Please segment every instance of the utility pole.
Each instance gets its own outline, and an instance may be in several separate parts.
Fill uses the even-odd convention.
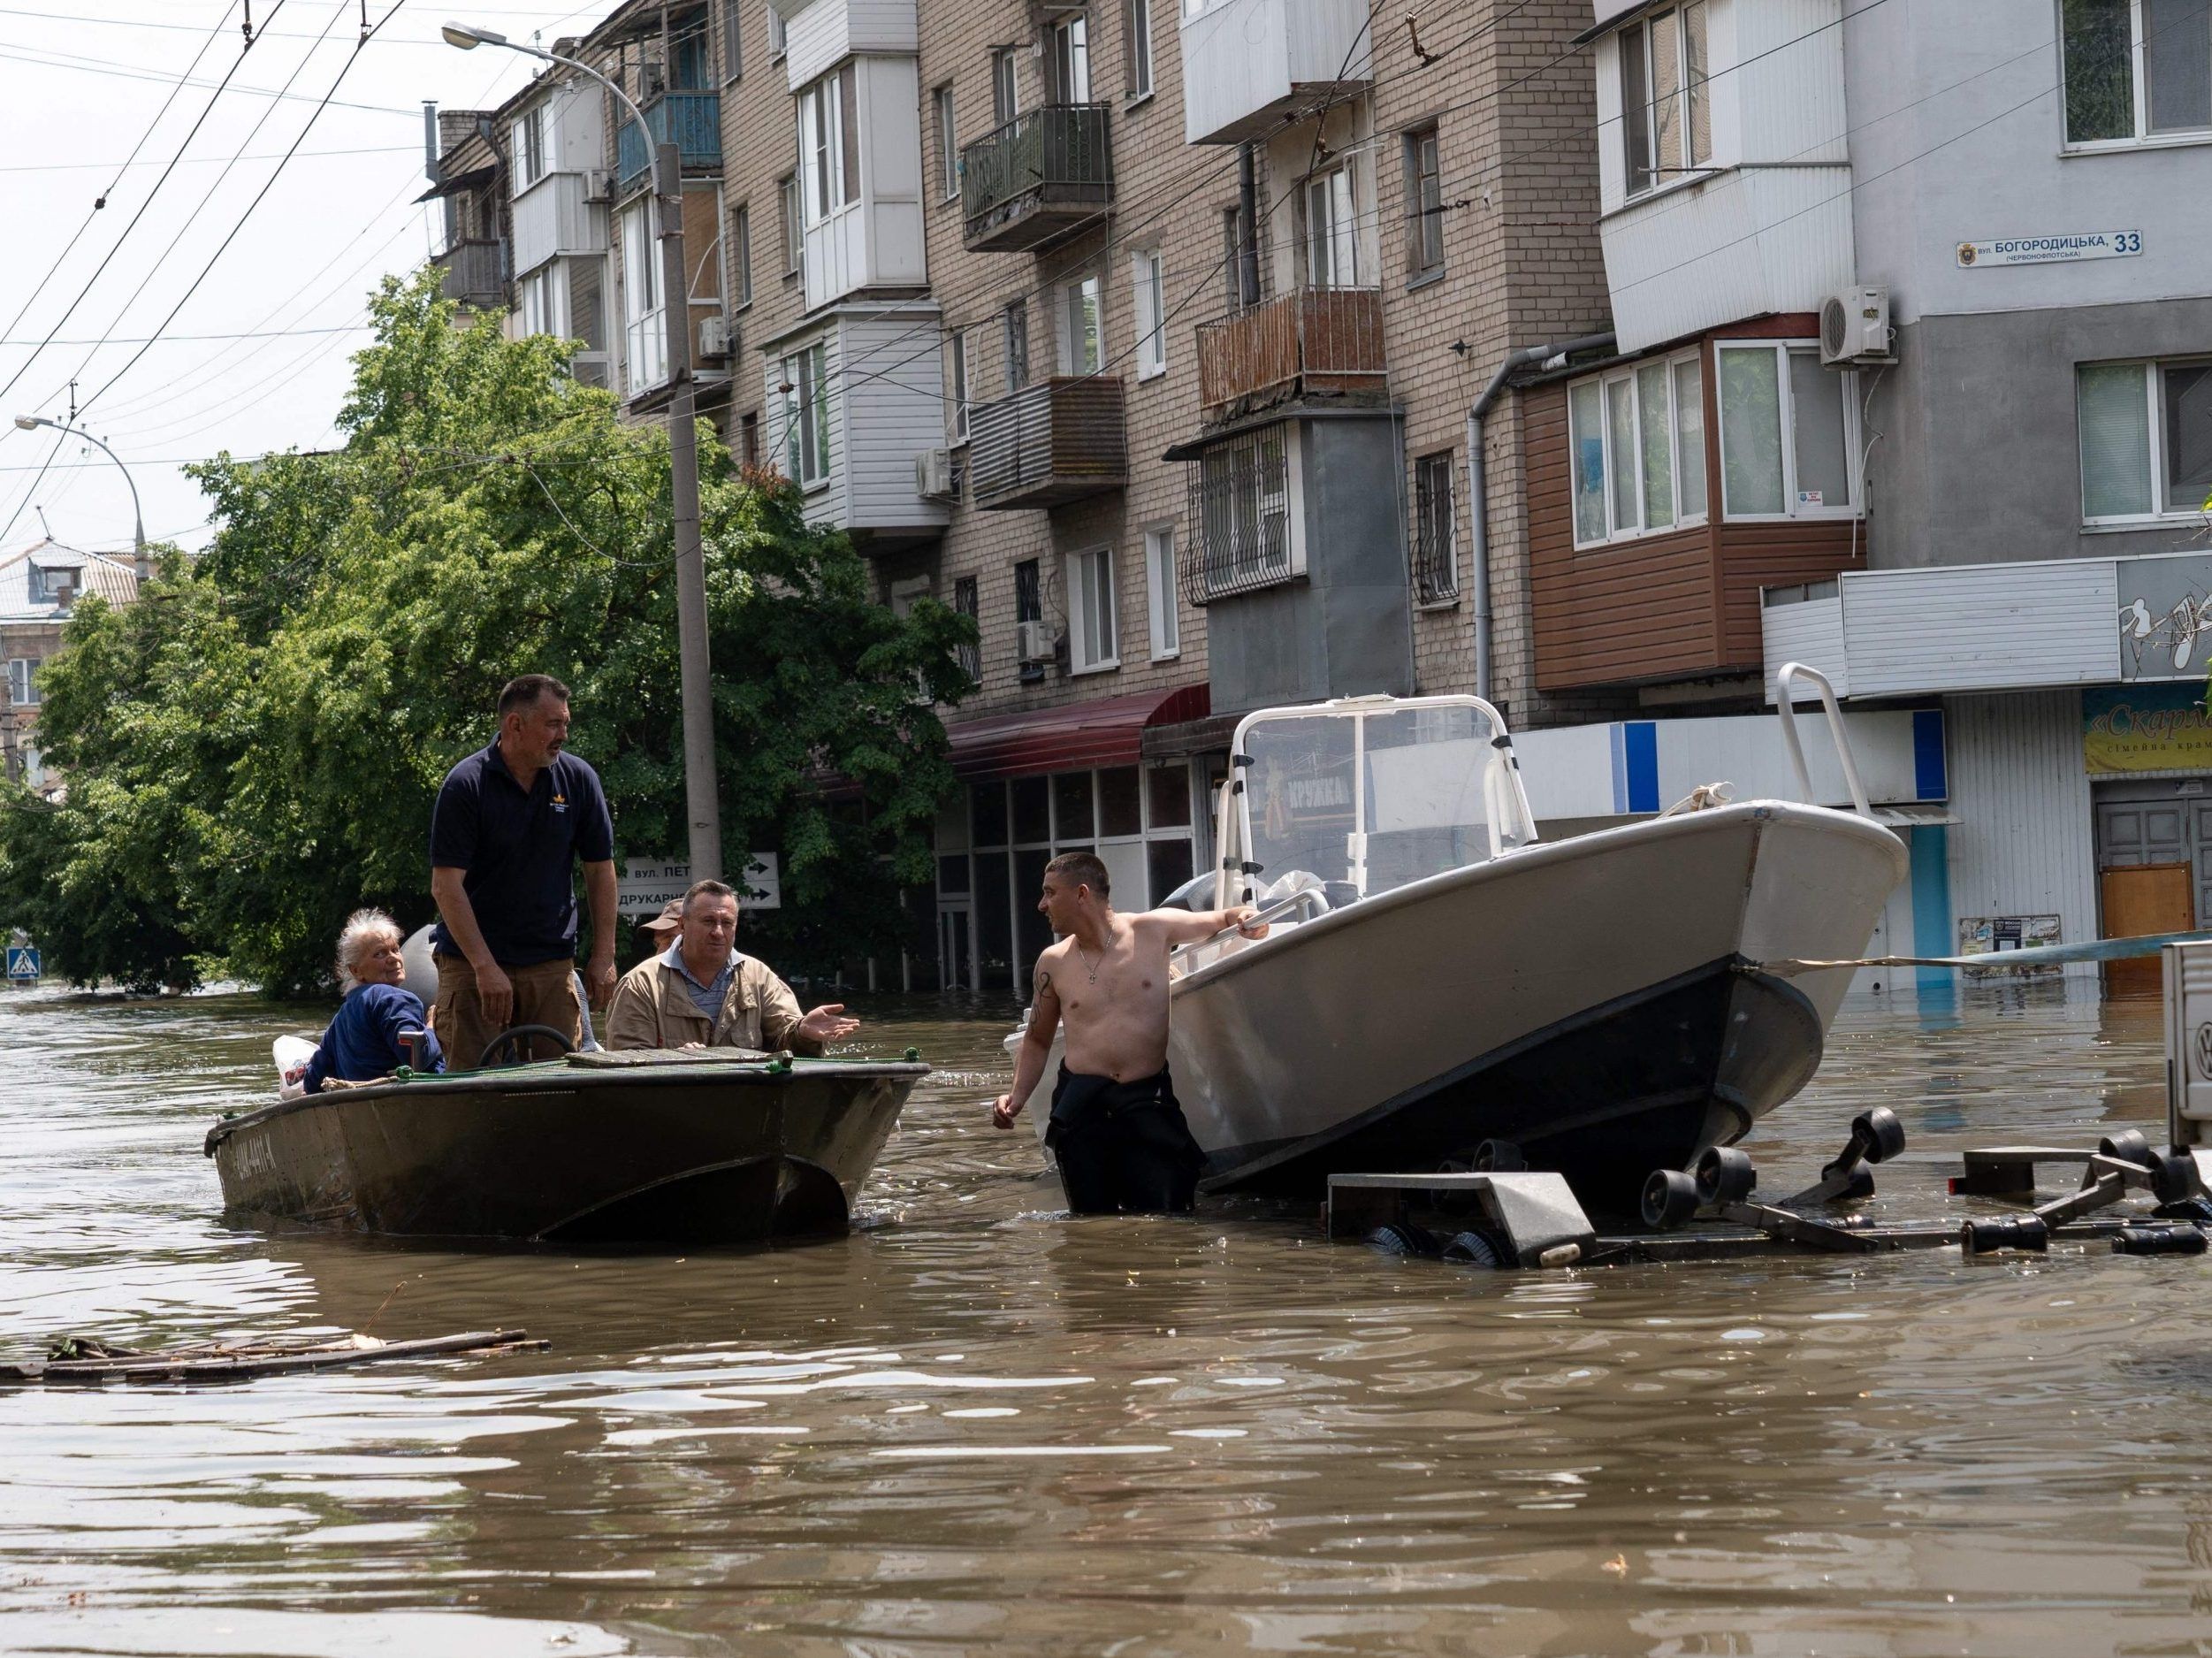
[[[661,253],[661,288],[670,398],[667,413],[688,847],[690,880],[721,879],[722,864],[698,472],[695,386],[692,376],[680,149],[668,141],[652,149],[652,180]],[[614,79],[588,64],[472,26],[449,22],[440,30],[446,42],[463,50],[483,44],[499,46],[571,69],[599,81],[628,111],[644,144],[653,147],[652,131],[641,109]]]

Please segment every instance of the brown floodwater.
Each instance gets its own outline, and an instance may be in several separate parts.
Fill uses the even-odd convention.
[[[151,1005],[19,994],[0,1001],[0,1349],[21,1356],[65,1330],[136,1342],[334,1326],[396,1339],[515,1323],[553,1341],[546,1353],[374,1367],[225,1387],[0,1392],[0,1652],[47,1654],[403,1654],[1283,1653],[2049,1654],[2212,1652],[2212,1261],[2125,1258],[2082,1249],[1967,1265],[1955,1249],[1903,1256],[1496,1274],[1323,1242],[1302,1211],[1237,1206],[1181,1219],[1064,1219],[1032,1135],[990,1132],[981,1102],[1004,1084],[1007,1007],[874,1003],[861,1047],[919,1046],[939,1070],[910,1104],[845,1241],[772,1252],[660,1256],[438,1249],[225,1227],[200,1141],[210,1117],[266,1092],[271,1035],[311,1027],[315,1013],[217,996]],[[1956,1215],[1931,1153],[2015,1140],[2076,1142],[2162,1116],[2155,1004],[2102,1005],[2052,989],[1964,992],[1954,1008],[1848,1007],[1816,1085],[1761,1127],[1762,1190],[1806,1184],[1865,1105],[1894,1105],[1913,1139],[1908,1163],[1883,1171],[1885,1215]]]

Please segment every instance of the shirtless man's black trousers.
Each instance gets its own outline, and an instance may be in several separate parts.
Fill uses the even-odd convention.
[[[1071,1073],[1064,1064],[1059,1068],[1045,1141],[1054,1152],[1071,1211],[1077,1213],[1186,1212],[1194,1206],[1196,1180],[1206,1159],[1188,1127],[1166,1066],[1151,1077],[1119,1083],[1108,1077]]]

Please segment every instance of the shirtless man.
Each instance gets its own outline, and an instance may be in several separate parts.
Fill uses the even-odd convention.
[[[1267,927],[1249,925],[1249,905],[1216,912],[1163,910],[1122,915],[1110,908],[1108,871],[1095,854],[1070,852],[1047,865],[1039,906],[1059,937],[1036,963],[1034,1000],[1011,1092],[996,1100],[992,1119],[998,1129],[1011,1129],[1041,1081],[1056,1029],[1066,1020],[1065,1058],[1054,1089],[1046,1142],[1054,1150],[1072,1211],[1186,1212],[1204,1160],[1175,1097],[1167,1066],[1171,950],[1234,926],[1251,939],[1264,936]]]

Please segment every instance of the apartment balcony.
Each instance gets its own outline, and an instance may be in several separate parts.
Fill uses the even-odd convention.
[[[1049,105],[1025,112],[986,137],[963,147],[959,180],[965,210],[964,243],[970,251],[1018,251],[1038,248],[1098,220],[1114,200],[1107,104]]]
[[[650,145],[634,120],[624,119],[617,134],[617,191],[626,194],[649,183],[653,151],[661,143],[674,141],[683,169],[719,172],[722,157],[720,94],[713,91],[683,90],[665,93],[643,104],[642,111],[651,133]]]
[[[1117,377],[1057,377],[1032,385],[1003,399],[974,406],[970,414],[970,483],[975,505],[980,509],[1048,508],[1125,486],[1128,470],[1123,383]]]
[[[1185,4],[1179,27],[1187,143],[1228,144],[1262,137],[1285,115],[1365,90],[1373,81],[1369,9],[1363,0],[1207,0],[1197,5]]]
[[[1196,331],[1201,422],[1216,424],[1279,404],[1311,399],[1381,402],[1388,397],[1381,294],[1377,289],[1302,288],[1226,318],[1201,325]]]
[[[496,309],[507,304],[507,275],[505,242],[499,239],[473,239],[458,241],[431,258],[444,271],[441,291],[444,296],[473,309]]]
[[[605,205],[588,197],[589,180],[581,172],[549,172],[516,196],[512,204],[515,271],[527,274],[557,256],[603,254],[610,245]]]

